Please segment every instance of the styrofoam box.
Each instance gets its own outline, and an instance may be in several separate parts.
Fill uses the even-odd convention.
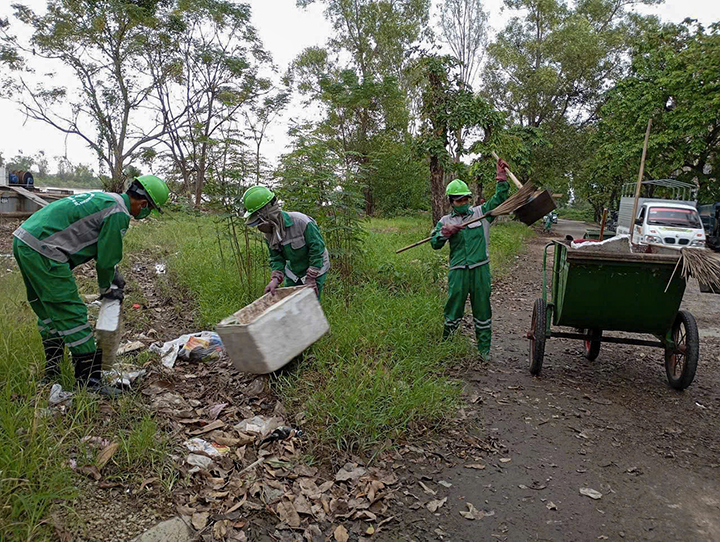
[[[277,289],[275,296],[267,294],[239,311],[221,321],[216,327],[227,353],[234,365],[239,371],[257,374],[265,374],[276,371],[302,352],[329,331],[329,324],[313,289],[300,286],[296,287]]]

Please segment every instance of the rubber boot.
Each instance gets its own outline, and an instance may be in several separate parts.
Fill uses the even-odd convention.
[[[43,346],[45,354],[45,358],[46,362],[43,376],[41,380],[41,384],[48,384],[56,382],[59,378],[60,374],[60,367],[64,354],[64,344],[62,338],[53,338],[49,339],[43,340]]]
[[[96,351],[86,354],[74,355],[73,359],[75,366],[75,377],[77,386],[86,386],[88,390],[107,397],[116,397],[120,395],[122,391],[114,387],[102,384],[102,350],[98,349]]]

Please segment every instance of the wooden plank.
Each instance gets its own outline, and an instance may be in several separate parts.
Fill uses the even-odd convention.
[[[24,188],[17,186],[8,185],[7,187],[21,195],[32,201],[41,207],[47,206],[49,202],[27,190]]]

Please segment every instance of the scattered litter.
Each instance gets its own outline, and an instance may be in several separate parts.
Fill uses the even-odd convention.
[[[182,356],[192,359],[191,355],[196,347],[199,349],[196,355],[201,357],[203,352],[206,356],[215,354],[215,352],[222,351],[222,343],[219,337],[216,333],[209,331],[203,331],[198,333],[188,334],[183,335],[174,340],[166,342],[161,345],[158,343],[154,343],[149,347],[150,351],[157,353],[161,356],[161,361],[162,365],[168,368],[172,368],[180,353],[181,348],[187,352]],[[192,338],[205,340],[201,342],[193,341],[192,346],[188,351],[185,347]],[[211,351],[202,352],[207,348]]]
[[[187,463],[195,467],[205,469],[209,469],[213,462],[212,458],[202,455],[192,453],[187,456]]]
[[[194,336],[189,338],[185,345],[180,350],[178,354],[179,358],[197,362],[215,360],[221,358],[224,352],[222,342],[218,334],[210,331],[211,335],[200,337]]]
[[[122,386],[130,389],[137,380],[146,374],[146,370],[142,369],[129,371],[122,371],[115,369],[108,371],[103,371],[103,375],[109,384],[116,387]]]
[[[511,458],[501,458],[498,460],[502,463],[507,463],[511,462]]]
[[[155,267],[155,273],[159,275],[164,275],[167,273],[167,269],[166,264],[162,263],[156,263],[154,267]]]
[[[432,500],[425,505],[428,510],[432,513],[434,513],[440,508],[447,502],[447,497],[443,497],[445,498],[437,500]]]
[[[301,430],[296,430],[290,427],[283,426],[277,428],[268,436],[261,441],[260,444],[261,445],[281,440],[285,440],[289,438],[294,436],[298,437],[302,437],[303,433]]]
[[[452,487],[453,484],[442,480],[438,482],[438,484],[444,486],[442,487],[448,488]]]
[[[494,516],[495,512],[493,511],[488,512],[481,510],[476,509],[472,503],[466,502],[468,509],[467,511],[459,511],[460,515],[469,520],[473,520],[482,519],[485,517]]]
[[[580,494],[591,498],[595,500],[598,500],[602,498],[602,493],[590,488],[580,488],[579,490]]]
[[[254,416],[254,417],[243,420],[234,426],[235,430],[245,433],[249,433],[258,435],[263,438],[267,436],[279,427],[283,425],[283,419],[276,417]]]
[[[194,438],[184,442],[184,444],[190,452],[201,452],[206,454],[211,457],[218,457],[222,454],[216,447],[204,440],[199,438]]]
[[[61,384],[55,383],[51,388],[49,397],[47,402],[52,406],[56,406],[71,400],[74,394],[73,392],[63,391]]]
[[[557,510],[557,506],[551,501],[546,504],[546,508],[549,510]]]

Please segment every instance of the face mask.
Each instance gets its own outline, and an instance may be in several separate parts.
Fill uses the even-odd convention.
[[[142,208],[138,214],[136,218],[138,220],[143,219],[149,216],[151,212],[151,209],[147,206],[143,208]]]
[[[462,205],[453,207],[456,213],[461,214],[466,214],[470,207],[470,203]]]

